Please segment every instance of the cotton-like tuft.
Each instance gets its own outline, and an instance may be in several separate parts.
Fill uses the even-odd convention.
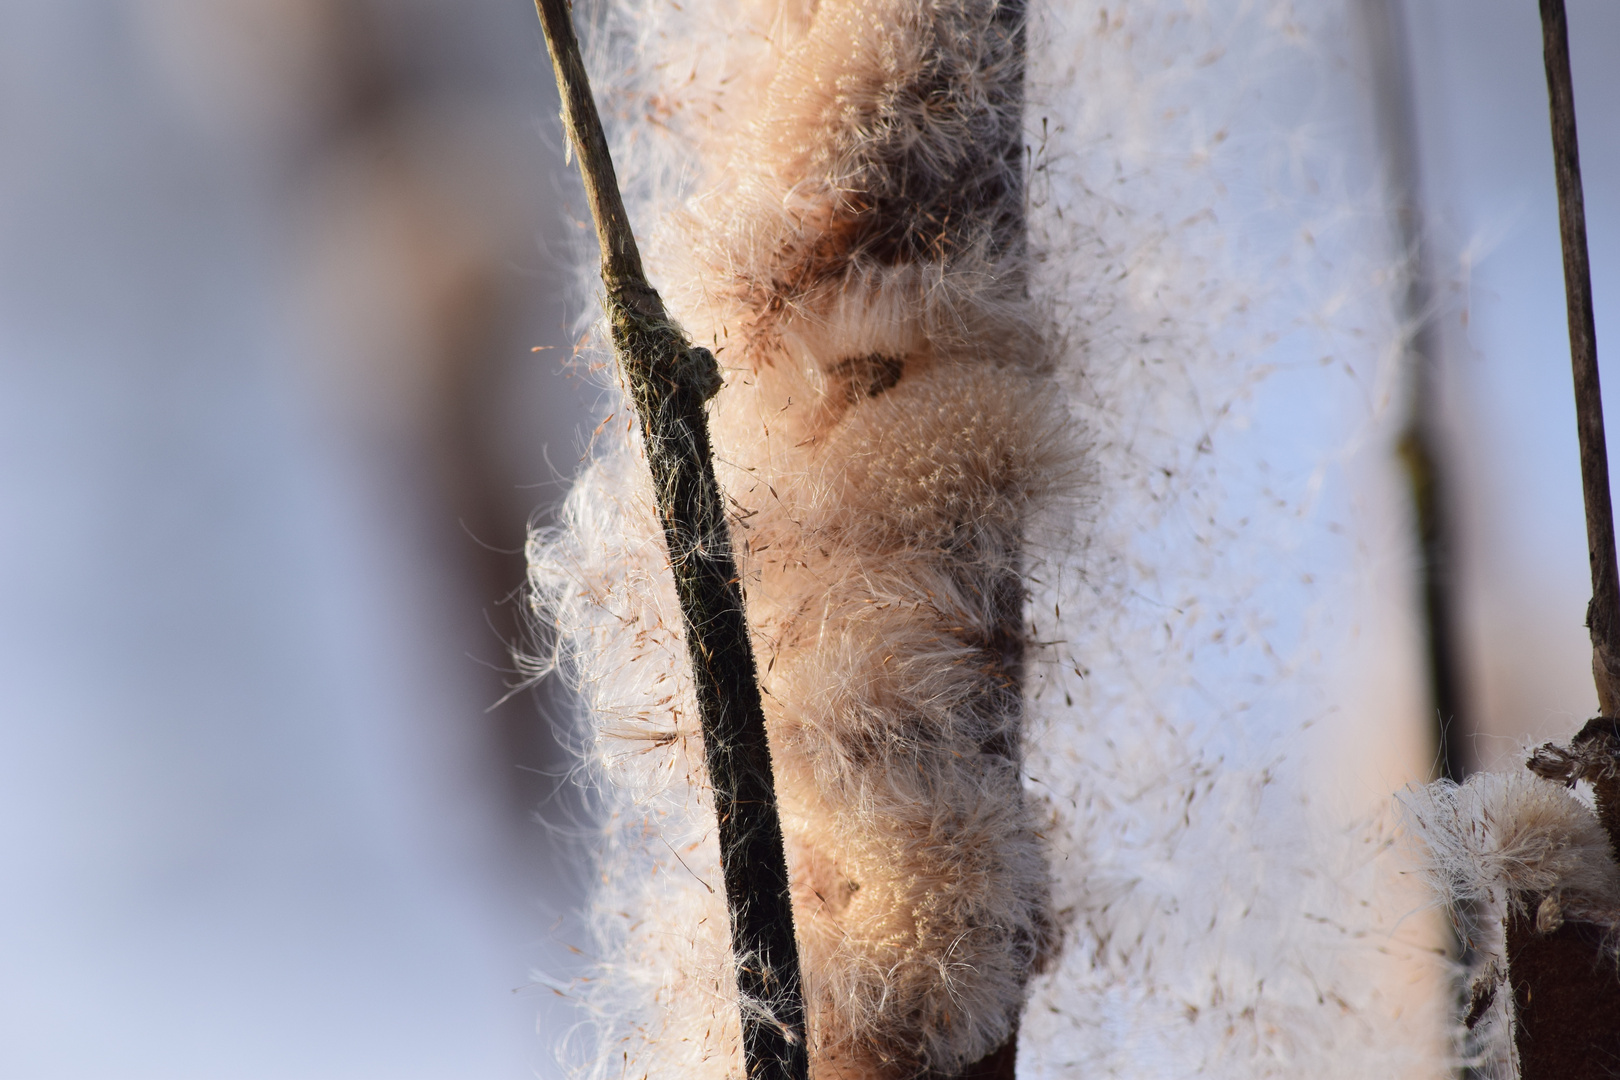
[[[804,967],[815,1076],[882,1077],[958,1071],[994,1051],[1013,1035],[1031,974],[1058,950],[1045,848],[1022,778],[1025,533],[1075,488],[1080,447],[1029,295],[1023,197],[1021,13],[993,0],[825,0],[815,5],[737,5],[714,71],[670,55],[643,104],[705,149],[688,196],[671,207],[649,260],[675,318],[719,357],[727,379],[710,412],[717,473],[729,503],[762,685]],[[535,593],[571,632],[606,771],[630,798],[618,812],[659,835],[683,867],[656,854],[626,882],[624,948],[662,980],[633,1034],[633,1068],[719,1076],[739,1072],[736,1010],[721,898],[689,880],[717,881],[711,813],[665,556],[630,431],[615,427],[569,502],[564,533],[533,550]],[[654,37],[674,19],[645,9],[640,29]]]
[[[1430,872],[1436,889],[1449,905],[1488,904],[1499,922],[1508,909],[1522,910],[1527,899],[1556,896],[1566,916],[1620,926],[1620,871],[1614,864],[1607,837],[1594,813],[1573,792],[1526,772],[1476,774],[1461,785],[1443,781],[1404,793],[1401,800],[1428,851]]]
[[[1230,185],[1263,186],[1270,137],[1251,84],[1273,62],[1315,71],[1336,26],[1285,4],[1081,3],[1030,12],[989,0],[633,0],[576,11],[599,55],[593,69],[652,280],[692,340],[715,351],[727,379],[709,414],[763,687],[808,994],[813,1076],[868,1080],[956,1073],[1018,1036],[1020,1076],[1441,1076],[1441,1026],[1385,979],[1423,980],[1431,942],[1379,899],[1390,880],[1383,823],[1349,823],[1313,803],[1282,739],[1250,731],[1252,696],[1310,669],[1311,627],[1270,627],[1254,592],[1313,570],[1291,554],[1320,482],[1241,465],[1235,431],[1275,338],[1352,308],[1316,261],[1356,220],[1309,221],[1298,205],[1268,205],[1265,230],[1299,229],[1310,241],[1252,258],[1238,251],[1247,223],[1223,201]],[[583,994],[595,1019],[582,1070],[594,1077],[741,1077],[736,994],[708,790],[680,620],[638,437],[623,406],[604,423],[558,527],[530,543],[532,596],[587,707],[586,756],[606,800],[601,883],[593,908],[600,964]],[[1267,708],[1291,734],[1325,711],[1302,694]]]
[[[1595,813],[1568,788],[1525,771],[1474,774],[1461,786],[1445,780],[1404,792],[1400,800],[1424,850],[1423,868],[1439,898],[1459,917],[1473,956],[1469,979],[1468,1031],[1461,1037],[1478,1074],[1512,1080],[1520,1074],[1514,1042],[1514,994],[1502,986],[1509,971],[1505,925],[1512,918],[1531,925],[1536,936],[1553,934],[1569,921],[1594,927],[1601,945],[1591,963],[1620,965],[1620,876],[1607,835]]]

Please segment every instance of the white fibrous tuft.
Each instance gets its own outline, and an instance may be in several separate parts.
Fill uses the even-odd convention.
[[[1592,809],[1565,786],[1524,771],[1475,774],[1460,785],[1444,780],[1403,792],[1400,799],[1414,835],[1424,848],[1421,867],[1437,897],[1461,917],[1472,956],[1469,1053],[1478,1075],[1508,1078],[1519,1076],[1513,1045],[1512,994],[1498,988],[1508,970],[1504,927],[1510,916],[1531,921],[1539,935],[1555,932],[1566,920],[1588,924],[1601,934],[1602,952],[1612,964],[1620,961],[1620,877],[1606,832]]]
[[[1595,814],[1572,791],[1526,772],[1476,774],[1460,785],[1445,781],[1405,792],[1400,799],[1426,848],[1432,885],[1448,905],[1484,904],[1494,912],[1493,924],[1499,924],[1510,909],[1523,914],[1527,901],[1556,894],[1566,917],[1613,926],[1620,925],[1620,872],[1613,862],[1607,837]]]
[[[1299,463],[1244,465],[1240,424],[1269,369],[1258,358],[1289,334],[1385,341],[1370,270],[1347,295],[1327,277],[1368,269],[1345,247],[1369,225],[1320,188],[1301,145],[1268,159],[1280,140],[1254,110],[1267,66],[1315,74],[1337,70],[1314,51],[1341,31],[1330,19],[1308,22],[1286,2],[1075,4],[1029,13],[995,0],[626,0],[611,8],[576,4],[650,279],[692,341],[715,351],[727,383],[709,409],[717,476],[728,499],[771,740],[808,999],[812,1072],[819,1080],[894,1080],[957,1074],[1018,1036],[1019,1076],[1441,1076],[1441,1022],[1383,984],[1422,982],[1433,942],[1381,902],[1388,832],[1332,816],[1285,767],[1308,720],[1346,717],[1305,690],[1314,651],[1348,633],[1331,603],[1299,603],[1279,630],[1268,589],[1328,573],[1300,554],[1324,535],[1321,459],[1364,432],[1324,412]],[[710,793],[676,597],[636,427],[621,396],[555,528],[531,540],[531,593],[590,716],[585,749],[609,818],[593,915],[601,963],[584,991],[598,1027],[582,1069],[594,1077],[741,1077],[740,1028]],[[1387,402],[1388,373],[1364,343],[1309,369]],[[1244,210],[1222,200],[1276,182],[1286,197]],[[1244,213],[1265,218],[1266,245],[1242,251]]]
[[[1044,843],[1021,777],[1024,541],[1076,487],[1078,444],[1029,293],[1024,223],[1020,20],[992,0],[822,2],[694,10],[695,28],[726,26],[706,50],[679,56],[661,38],[677,18],[665,7],[637,11],[641,61],[656,79],[636,105],[701,150],[686,197],[662,204],[648,263],[675,319],[718,357],[727,380],[709,414],[718,478],[728,499],[764,699],[792,883],[816,1076],[874,1077],[957,1071],[998,1049],[1013,1033],[1031,975],[1057,948]],[[565,629],[597,724],[598,761],[621,795],[618,843],[648,848],[634,864],[614,862],[609,907],[624,912],[618,978],[652,980],[632,1028],[631,1070],[686,1076],[738,1074],[738,1026],[709,801],[674,598],[632,431],[616,425],[569,501],[563,534],[533,551],[535,591]],[[648,149],[630,141],[621,155],[631,173]]]

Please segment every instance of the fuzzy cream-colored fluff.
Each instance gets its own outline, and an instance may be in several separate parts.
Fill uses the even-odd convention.
[[[1324,601],[1275,633],[1265,590],[1321,572],[1294,550],[1324,530],[1310,519],[1322,476],[1243,464],[1239,423],[1265,378],[1271,343],[1308,322],[1342,347],[1382,294],[1329,280],[1324,254],[1365,270],[1341,236],[1370,231],[1320,189],[1310,154],[1266,126],[1256,91],[1273,68],[1333,72],[1319,54],[1338,24],[1285,3],[1081,2],[1032,10],[1024,143],[1029,202],[1008,195],[1009,162],[982,151],[1009,123],[1009,57],[991,34],[986,0],[630,0],[612,8],[578,5],[636,225],[653,281],[694,341],[715,349],[728,383],[711,407],[718,476],[729,499],[765,698],[809,996],[813,1068],[820,1077],[899,1077],[972,1063],[1019,1030],[1019,1074],[1029,1076],[1441,1076],[1441,1024],[1391,982],[1421,983],[1431,942],[1378,897],[1389,880],[1382,827],[1355,828],[1309,801],[1288,737],[1251,732],[1257,716],[1344,719],[1307,691]],[[596,1024],[579,1051],[586,1071],[600,1077],[740,1077],[737,1012],[713,824],[679,618],[637,434],[623,404],[603,425],[559,527],[531,544],[532,588],[588,706],[587,758],[601,782],[608,824],[594,909],[600,962],[582,992]],[[1227,191],[1278,187],[1259,233],[1290,238],[1245,254],[1246,223]],[[1352,347],[1322,377],[1371,385],[1378,401],[1389,374]],[[1328,423],[1309,451],[1326,460],[1352,436]]]
[[[1495,988],[1507,971],[1503,922],[1509,914],[1533,917],[1540,932],[1551,932],[1568,919],[1590,924],[1604,930],[1605,951],[1612,962],[1620,962],[1620,869],[1614,861],[1609,840],[1592,808],[1564,786],[1524,771],[1474,774],[1461,786],[1444,780],[1402,793],[1401,802],[1426,853],[1422,867],[1438,898],[1454,911],[1470,910],[1468,931],[1475,954],[1471,977],[1477,996],[1495,992],[1469,1039],[1476,1068],[1486,1075],[1510,1078],[1519,1075],[1512,1040],[1512,994]]]
[[[922,1069],[957,1070],[995,1050],[1013,1033],[1030,975],[1058,946],[1042,839],[1021,779],[1024,535],[1075,480],[1078,446],[1027,291],[1021,175],[1021,65],[990,0],[824,0],[814,5],[739,7],[728,25],[739,54],[656,96],[675,127],[702,147],[703,174],[654,242],[653,273],[678,321],[719,356],[727,381],[710,413],[718,476],[729,501],[759,666],[793,885],[816,1076],[907,1077]],[[597,752],[699,879],[717,881],[697,730],[661,542],[628,430],[620,428],[574,493],[565,540],[536,552],[536,582],[566,625],[591,627],[577,652],[594,710],[607,718]],[[661,865],[659,875],[617,887],[673,894],[636,898],[632,950],[671,980],[647,1025],[678,1024],[684,1043],[663,1036],[636,1050],[632,1068],[738,1073],[737,1026],[720,898]]]
[[[1607,924],[1620,924],[1620,870],[1614,865],[1607,837],[1593,811],[1569,790],[1526,772],[1476,774],[1460,785],[1443,781],[1404,793],[1402,800],[1428,850],[1434,886],[1448,904],[1482,903],[1494,910],[1496,924],[1509,909],[1523,910],[1527,897],[1559,896],[1565,916]]]

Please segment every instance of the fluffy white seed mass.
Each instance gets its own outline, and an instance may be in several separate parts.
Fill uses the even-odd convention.
[[[958,1070],[997,1049],[1013,1032],[1031,972],[1057,948],[1044,849],[1022,782],[1023,534],[1075,478],[1077,445],[1028,294],[1023,225],[1020,26],[990,1],[934,3],[829,0],[778,10],[757,39],[704,74],[714,85],[681,87],[680,116],[701,113],[707,170],[658,245],[657,278],[678,321],[716,351],[728,378],[710,414],[718,476],[729,501],[759,666],[789,860],[817,1076],[909,1076],[921,1069]],[[628,431],[614,439],[571,498],[567,540],[536,553],[536,581],[564,623],[586,630],[578,652],[608,755],[633,759],[609,768],[633,789],[696,877],[717,880],[693,706],[658,532]],[[633,887],[675,894],[635,898],[634,962],[671,975],[649,1024],[678,1023],[688,1037],[665,1067],[736,1071],[737,1030],[720,897],[664,870]]]
[[[1435,888],[1449,904],[1476,903],[1490,905],[1497,925],[1510,906],[1522,907],[1527,897],[1557,895],[1566,914],[1587,921],[1620,924],[1620,872],[1613,863],[1607,837],[1594,813],[1569,790],[1524,771],[1472,775],[1463,785],[1441,782],[1405,793],[1402,800],[1428,850]]]
[[[1293,322],[1346,307],[1307,293],[1321,272],[1267,259],[1278,285],[1235,274],[1216,211],[1225,180],[1207,162],[1254,133],[1241,83],[1281,52],[1332,39],[1332,23],[1307,23],[1287,4],[1095,4],[1031,13],[1027,57],[995,0],[640,0],[575,12],[600,54],[593,70],[653,283],[692,340],[715,350],[727,380],[710,411],[718,477],[729,501],[775,765],[810,1013],[812,1074],[824,1080],[950,1075],[1018,1036],[1020,1076],[1441,1076],[1444,1036],[1421,983],[1432,941],[1378,901],[1386,837],[1310,807],[1274,739],[1241,737],[1249,701],[1225,690],[1301,670],[1291,646],[1272,649],[1250,593],[1294,563],[1232,556],[1261,526],[1306,512],[1248,474],[1239,512],[1210,478],[1211,447],[1262,376],[1253,357]],[[600,965],[585,991],[597,1028],[584,1071],[605,1077],[740,1077],[739,1024],[713,818],[677,605],[635,426],[624,405],[602,425],[558,527],[530,544],[532,594],[588,707],[586,751],[609,815],[594,915]],[[1192,70],[1232,79],[1212,118]],[[1212,676],[1208,651],[1242,650],[1229,678]]]

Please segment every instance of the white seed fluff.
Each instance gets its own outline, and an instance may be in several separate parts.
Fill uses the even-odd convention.
[[[1022,64],[993,0],[825,0],[809,5],[739,4],[715,19],[730,32],[703,57],[668,56],[642,106],[703,149],[689,196],[668,211],[649,259],[674,318],[717,353],[728,378],[709,416],[719,479],[729,501],[759,667],[788,853],[817,1076],[910,1076],[922,1069],[957,1070],[994,1051],[1013,1034],[1031,974],[1057,947],[1044,845],[1021,778],[1024,538],[1075,483],[1078,444],[1029,295],[1022,190]],[[635,1068],[736,1073],[738,1028],[721,897],[690,882],[719,880],[691,692],[660,540],[630,430],[615,428],[569,501],[565,533],[534,551],[536,590],[573,639],[606,770],[626,796],[624,828],[656,830],[684,870],[653,852],[651,864],[621,868],[627,963],[659,980],[634,1031],[654,1033],[632,1053]],[[645,40],[658,41],[669,9],[639,10]]]
[[[692,340],[715,350],[727,380],[709,413],[765,698],[809,1001],[813,1075],[864,1080],[960,1070],[1019,1034],[1020,1076],[1442,1076],[1440,1025],[1381,986],[1391,969],[1421,979],[1422,934],[1402,939],[1373,898],[1386,881],[1384,834],[1327,823],[1275,774],[1280,756],[1219,732],[1244,718],[1240,701],[1209,705],[1187,639],[1219,628],[1237,643],[1251,610],[1211,592],[1184,597],[1230,568],[1228,553],[1204,538],[1194,567],[1172,570],[1166,518],[1228,538],[1214,488],[1180,499],[1208,476],[1221,419],[1261,378],[1244,351],[1327,300],[1268,302],[1253,277],[1231,276],[1215,211],[1227,174],[1208,170],[1252,107],[1240,84],[1275,52],[1311,48],[1334,32],[1283,3],[1083,2],[1030,14],[1028,112],[1008,90],[1018,70],[986,0],[627,0],[613,8],[575,8],[600,56],[593,69],[652,281]],[[638,437],[623,405],[600,430],[559,525],[530,543],[532,592],[587,705],[587,757],[606,794],[608,821],[594,913],[601,963],[586,994],[599,1027],[584,1070],[595,1077],[740,1077],[739,1024],[713,820],[680,620]],[[1021,122],[1023,156],[985,152]],[[1215,99],[1191,70],[1232,80]]]

